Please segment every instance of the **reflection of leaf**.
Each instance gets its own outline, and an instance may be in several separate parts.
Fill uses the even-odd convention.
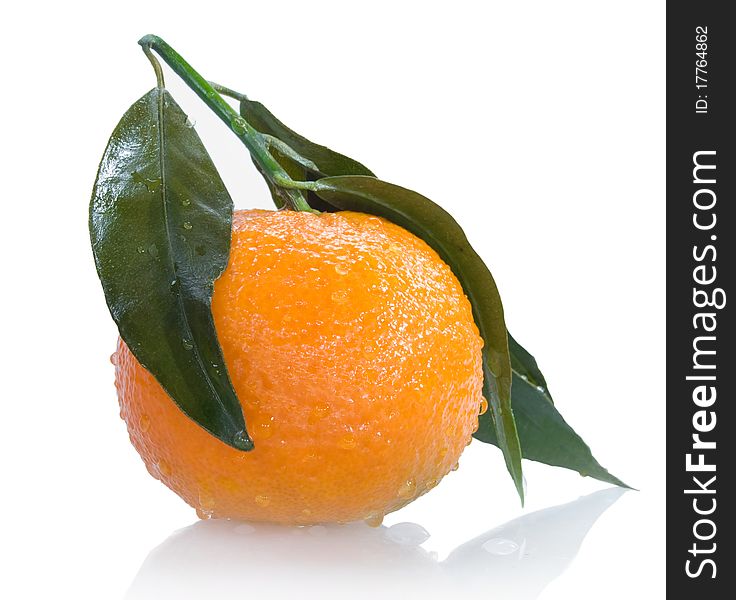
[[[475,321],[485,344],[483,350],[484,393],[490,404],[494,431],[518,492],[523,502],[523,489],[521,463],[521,450],[511,407],[510,391],[511,385],[511,368],[502,303],[492,276],[485,264],[472,248],[457,222],[439,206],[416,192],[366,176],[325,177],[319,180],[316,192],[324,201],[341,210],[352,210],[381,216],[405,228],[425,241],[450,267],[460,282],[472,305]]]
[[[96,265],[110,310],[123,339],[135,356],[156,378],[185,414],[212,434],[231,446],[246,450],[252,445],[248,439],[241,407],[228,376],[210,309],[214,282],[227,265],[231,235],[232,201],[206,151],[185,115],[166,90],[152,89],[127,111],[113,133],[101,161],[90,207],[90,230]]]
[[[537,598],[544,588],[572,563],[585,537],[598,519],[626,491],[618,488],[610,488],[587,495],[567,504],[548,508],[524,515],[467,542],[450,553],[442,566],[452,580],[468,582],[463,595],[493,598],[513,598],[517,600],[531,600]]]

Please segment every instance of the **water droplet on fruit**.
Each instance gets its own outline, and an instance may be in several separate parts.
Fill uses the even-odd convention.
[[[456,462],[454,466],[451,469],[453,472],[458,470],[459,468],[459,462]]]
[[[181,205],[185,207],[190,205],[191,203],[191,199],[187,198],[185,198],[181,200]]]
[[[144,414],[140,416],[139,423],[139,427],[140,431],[144,433],[148,431],[150,428],[150,418],[146,415]]]
[[[429,532],[424,528],[416,523],[402,522],[390,526],[386,531],[386,537],[399,545],[410,546],[417,546],[428,540],[430,536]]]
[[[536,386],[536,390],[543,393],[545,392],[545,388],[544,387],[540,385],[541,386]]]
[[[324,418],[329,414],[330,410],[330,405],[326,403],[320,403],[315,405],[311,412],[308,420],[310,424],[313,424],[320,420]]]
[[[266,495],[256,495],[254,499],[255,503],[259,506],[264,508],[270,505],[271,501],[271,499]]]
[[[196,508],[195,510],[197,517],[203,520],[207,520],[212,518],[213,513],[210,511],[206,511],[199,508]]]
[[[117,352],[113,352],[110,356],[110,363],[116,366],[117,366],[118,362],[118,354]]]
[[[519,546],[514,541],[502,538],[492,538],[481,545],[482,549],[491,554],[502,556],[512,554],[518,550]]]
[[[384,515],[380,514],[371,514],[365,517],[364,522],[369,526],[375,528],[379,527],[383,523]]]
[[[274,417],[269,415],[264,415],[257,423],[255,434],[258,440],[264,440],[268,439],[273,436],[274,432],[273,425],[274,421]]]
[[[191,222],[187,221],[186,220],[183,224],[183,228],[186,230],[191,230],[193,226],[192,226]]]
[[[337,274],[342,276],[347,275],[349,271],[348,267],[341,263],[338,263],[334,268]]]
[[[144,246],[138,246],[137,248],[137,252],[140,254],[144,254],[146,251]]]
[[[193,345],[191,341],[187,339],[182,339],[182,345],[185,350],[189,351],[193,350]]]
[[[432,489],[438,485],[439,481],[439,479],[433,478],[434,479],[429,479],[425,484],[425,491],[428,491]]]
[[[339,444],[340,448],[347,450],[351,450],[355,448],[357,444],[356,439],[354,435],[349,433],[345,435],[340,439]]]
[[[488,400],[484,397],[483,397],[480,404],[479,415],[482,415],[486,413],[489,407],[489,405]]]
[[[410,498],[414,496],[416,492],[416,483],[412,478],[400,486],[397,494],[399,498],[406,499]]]
[[[196,122],[188,117],[188,115],[185,122],[185,126],[188,128],[192,128],[195,126]]]
[[[158,471],[162,477],[168,477],[171,475],[172,471],[171,467],[168,462],[164,460],[161,460],[156,463],[156,467]]]
[[[347,302],[348,294],[347,290],[337,290],[331,293],[331,297],[334,302],[341,304]]]
[[[199,488],[198,497],[199,502],[199,506],[202,510],[207,511],[212,511],[215,506],[215,499],[211,492],[205,488]]]

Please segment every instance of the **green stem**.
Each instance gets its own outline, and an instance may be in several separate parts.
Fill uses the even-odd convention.
[[[144,53],[149,60],[154,70],[156,76],[157,82],[157,87],[161,89],[165,88],[165,82],[164,78],[163,71],[160,64],[151,51],[149,47],[144,46],[143,49]]]
[[[274,184],[287,188],[284,195],[287,202],[292,210],[315,212],[308,204],[302,193],[290,184],[294,183],[286,172],[270,153],[267,140],[242,117],[235,110],[206,79],[201,76],[190,64],[162,39],[154,35],[146,35],[138,41],[142,48],[154,65],[159,85],[163,84],[163,75],[150,51],[154,50],[172,69],[242,141],[260,168]]]

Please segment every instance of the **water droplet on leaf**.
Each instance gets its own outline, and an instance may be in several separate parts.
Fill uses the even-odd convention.
[[[241,430],[235,434],[233,440],[234,446],[242,450],[251,450],[254,446],[253,442],[248,436],[245,431]]]
[[[238,135],[242,135],[246,133],[247,129],[247,122],[242,118],[238,117],[231,122],[231,127],[234,132]]]

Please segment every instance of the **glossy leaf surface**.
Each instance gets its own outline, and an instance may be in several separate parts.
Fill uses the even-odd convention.
[[[101,161],[90,206],[90,232],[96,265],[110,311],[123,339],[135,356],[154,376],[186,415],[226,444],[245,451],[253,446],[246,432],[242,411],[226,369],[211,313],[212,284],[228,264],[233,205],[230,196],[192,125],[167,91],[154,89],[141,98],[127,111],[113,133]]]
[[[513,369],[512,404],[524,458],[577,471],[582,475],[624,487],[629,487],[602,467],[593,456],[589,448],[582,439],[566,422],[553,404],[544,380],[532,356],[523,351],[525,365],[517,366]],[[473,436],[481,441],[499,445],[492,418],[487,413],[479,418],[479,429]],[[509,336],[510,345],[514,344],[513,337]]]
[[[316,192],[318,196],[337,209],[368,213],[383,217],[405,228],[422,239],[439,254],[455,273],[471,303],[475,320],[485,344],[483,350],[484,394],[490,403],[495,435],[519,494],[523,502],[523,485],[521,463],[521,450],[511,407],[511,366],[502,303],[491,273],[470,245],[461,228],[449,214],[436,204],[416,192],[365,175],[320,178]]]

